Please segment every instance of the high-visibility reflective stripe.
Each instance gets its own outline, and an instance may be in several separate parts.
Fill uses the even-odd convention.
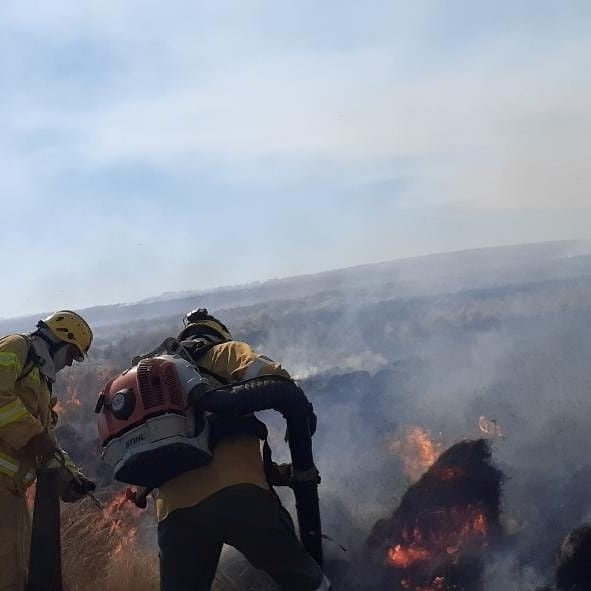
[[[24,380],[32,380],[33,382],[40,383],[40,373],[37,367],[35,367],[25,376]]]
[[[5,426],[8,424],[18,421],[29,414],[29,412],[23,404],[20,399],[17,399],[12,402],[0,408],[0,428]]]
[[[12,457],[4,453],[0,452],[0,473],[13,477],[18,473],[20,466],[19,461]],[[23,482],[27,487],[34,482],[36,475],[34,470],[30,470],[24,475]]]
[[[270,360],[259,356],[256,360],[250,363],[244,375],[243,379],[249,379],[257,377],[262,369],[270,364]]]
[[[14,476],[18,471],[20,465],[18,461],[5,454],[0,452],[0,473],[6,474],[10,476]]]
[[[19,359],[17,355],[11,352],[4,351],[0,351],[0,366],[7,367],[15,367],[18,374],[21,369],[21,365]]]
[[[69,455],[65,450],[60,450],[60,454],[61,458],[57,456],[55,456],[48,460],[44,465],[44,467],[49,468],[57,468],[64,467],[77,470],[77,467],[72,460]]]
[[[77,467],[74,463],[69,455],[65,450],[61,450],[65,461],[64,465],[66,466],[64,467],[70,468],[77,469]]]
[[[30,485],[34,482],[36,478],[36,474],[33,470],[29,470],[26,474],[23,480],[23,484],[28,487]]]

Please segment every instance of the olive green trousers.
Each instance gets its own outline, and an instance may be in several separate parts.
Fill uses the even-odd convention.
[[[15,493],[4,487],[0,487],[0,591],[24,591],[28,566],[28,562],[31,528],[31,518],[24,496]]]

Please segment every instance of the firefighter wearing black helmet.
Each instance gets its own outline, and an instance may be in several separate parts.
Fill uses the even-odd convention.
[[[321,569],[303,547],[296,535],[291,518],[267,482],[261,454],[261,439],[247,428],[244,432],[220,439],[215,446],[213,460],[205,466],[186,472],[160,486],[156,498],[162,591],[206,591],[210,589],[214,578],[223,544],[234,546],[257,568],[264,570],[284,589],[291,591],[307,591],[329,589],[329,584]],[[199,369],[214,387],[264,375],[273,375],[289,378],[289,374],[277,362],[255,352],[247,343],[233,340],[227,327],[203,308],[187,314],[184,328],[177,338],[191,353]]]

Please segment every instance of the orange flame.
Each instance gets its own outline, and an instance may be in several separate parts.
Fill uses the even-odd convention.
[[[69,385],[66,390],[67,394],[67,398],[65,402],[66,405],[72,408],[76,408],[81,406],[81,401],[78,396],[76,388],[72,385]]]
[[[465,472],[462,468],[455,466],[457,467],[448,466],[437,470],[436,475],[438,479],[446,481],[455,479],[459,478],[465,474]]]
[[[436,532],[431,532],[427,535],[415,526],[412,531],[405,530],[401,533],[406,544],[397,544],[388,550],[386,564],[399,568],[409,568],[419,561],[425,561],[444,554],[456,556],[467,546],[486,546],[487,522],[485,514],[479,509],[471,507],[464,509],[454,508],[441,512],[441,530]]]
[[[74,407],[79,407],[81,404],[81,402],[77,395],[75,391],[73,391],[71,396],[68,400],[67,403]]]
[[[111,522],[109,533],[114,539],[112,555],[116,555],[122,552],[125,547],[136,544],[138,536],[138,528],[136,524],[142,514],[141,510],[127,500],[125,492],[117,494],[104,508],[103,513],[104,519]]]
[[[67,414],[77,408],[81,407],[82,403],[78,395],[76,390],[71,386],[66,386],[66,395],[65,399],[57,400],[53,406],[52,410],[59,415],[63,415]]]
[[[407,568],[413,565],[415,562],[429,560],[432,556],[431,552],[424,548],[412,547],[404,548],[400,543],[394,547],[389,549],[387,559],[388,564],[400,568]]]
[[[412,480],[417,480],[431,465],[435,463],[441,452],[442,444],[434,442],[428,430],[417,426],[412,426],[407,429],[404,440],[396,440],[390,441],[388,445],[389,449],[392,453],[401,454],[403,462],[405,474]]]

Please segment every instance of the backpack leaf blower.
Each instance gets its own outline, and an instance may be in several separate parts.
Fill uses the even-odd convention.
[[[108,382],[100,395],[95,409],[102,446],[102,457],[112,467],[115,480],[144,487],[137,495],[137,502],[145,506],[146,493],[185,471],[205,465],[213,457],[208,416],[239,416],[270,409],[280,412],[286,420],[292,464],[291,486],[294,492],[301,540],[310,554],[322,566],[322,537],[318,493],[319,475],[314,463],[311,435],[313,408],[302,390],[292,380],[276,376],[259,377],[211,389],[207,381],[199,372],[188,352],[174,338],[168,338],[154,351],[134,359],[134,365]]]

